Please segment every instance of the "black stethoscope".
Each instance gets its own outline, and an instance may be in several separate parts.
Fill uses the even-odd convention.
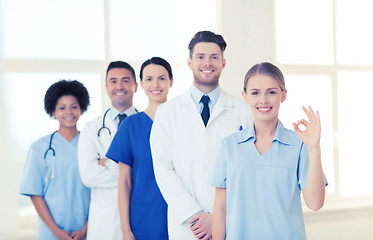
[[[49,146],[44,155],[44,160],[45,167],[44,165],[45,176],[44,180],[47,182],[50,179],[54,179],[55,177],[54,173],[55,157],[55,151],[53,147],[52,149],[52,143],[54,135],[57,131],[56,131],[52,133],[51,138],[50,136]],[[49,151],[53,152],[52,153],[52,170],[50,178],[48,178],[47,173],[47,162],[46,158]]]
[[[100,134],[102,130],[106,129],[111,137],[111,130],[105,125],[105,121],[107,113],[108,113],[111,108],[110,108],[108,109],[107,109],[105,113],[104,113],[102,126],[98,131],[97,135],[98,135],[99,138],[100,136]],[[138,111],[135,107],[135,112],[138,113]]]

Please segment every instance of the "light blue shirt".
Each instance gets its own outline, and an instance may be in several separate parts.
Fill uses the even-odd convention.
[[[220,86],[218,86],[213,90],[210,93],[206,94],[199,89],[193,84],[192,83],[192,87],[190,89],[191,95],[194,102],[196,106],[200,113],[202,113],[203,107],[203,103],[201,102],[200,101],[203,95],[208,95],[210,99],[209,103],[210,117],[215,106],[219,98],[221,91],[221,90]]]
[[[111,109],[108,114],[110,115],[110,119],[113,119],[114,125],[118,125],[119,123],[119,118],[118,114],[123,114],[123,113],[127,115],[128,116],[138,113],[137,109],[132,106],[130,107],[122,113],[123,112],[121,112],[113,106],[112,105]]]
[[[226,234],[228,240],[244,239],[283,240],[302,240],[306,238],[300,195],[302,190],[306,187],[308,172],[309,159],[307,146],[298,138],[295,132],[283,127],[282,122],[278,121],[276,132],[272,142],[272,146],[266,151],[261,156],[255,146],[255,131],[253,125],[222,140],[215,163],[210,173],[208,182],[215,187],[226,188],[227,197]]]
[[[82,229],[85,225],[87,221],[90,201],[90,189],[83,185],[78,168],[78,159],[77,150],[79,134],[69,142],[56,131],[51,146],[55,151],[55,160],[53,164],[52,151],[49,150],[45,160],[44,155],[49,145],[51,135],[44,136],[32,144],[29,150],[20,189],[20,193],[27,196],[33,195],[43,197],[47,205],[53,219],[59,228],[69,232],[73,232]],[[38,225],[37,240],[50,240],[57,239],[43,221],[38,217]],[[54,178],[51,177],[54,169]]]

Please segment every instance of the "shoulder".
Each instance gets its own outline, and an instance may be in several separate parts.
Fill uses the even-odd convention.
[[[278,126],[278,130],[279,132],[278,137],[280,141],[288,144],[291,145],[299,146],[303,144],[302,140],[299,138],[295,131],[285,127],[282,123],[283,122],[279,121]]]
[[[160,105],[159,107],[163,109],[178,107],[181,104],[189,101],[189,98],[191,98],[190,93],[190,91],[188,90],[182,94],[175,97]]]
[[[41,137],[32,143],[30,147],[30,151],[37,151],[39,149],[45,149],[44,151],[48,148],[50,140],[52,134],[49,134],[42,137]]]

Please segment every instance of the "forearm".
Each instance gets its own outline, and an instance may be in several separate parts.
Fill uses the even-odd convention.
[[[59,229],[60,229],[56,224],[52,216],[51,215],[50,210],[49,210],[43,197],[31,195],[30,197],[35,208],[38,214],[41,219],[47,226],[51,231],[53,233],[54,233]]]
[[[122,168],[130,168],[127,166],[122,166],[122,163],[120,163],[119,183],[118,184],[118,205],[121,225],[121,229],[124,235],[125,234],[130,233],[132,232],[130,222],[130,199],[132,188],[132,183],[130,175],[130,169],[129,171]]]
[[[319,145],[315,147],[308,147],[309,155],[309,164],[307,184],[305,189],[303,191],[304,200],[309,208],[315,211],[319,210],[323,206],[325,198],[325,181],[321,161],[321,150]]]
[[[212,236],[214,240],[224,240],[226,236],[226,190],[221,188],[216,188],[216,192],[214,205],[213,209],[212,226]]]

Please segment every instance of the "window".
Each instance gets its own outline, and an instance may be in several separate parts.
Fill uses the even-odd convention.
[[[373,178],[369,171],[373,166],[373,162],[370,156],[369,144],[372,131],[366,122],[369,118],[370,111],[366,106],[371,102],[369,90],[373,83],[373,49],[372,45],[373,35],[368,29],[367,23],[372,22],[373,18],[369,11],[373,6],[372,1],[318,0],[314,1],[282,0],[276,0],[276,29],[277,59],[280,67],[284,72],[289,91],[288,102],[283,109],[292,119],[286,119],[287,123],[296,120],[301,116],[292,116],[289,109],[299,109],[301,104],[311,105],[320,110],[322,121],[322,141],[323,167],[330,184],[326,190],[329,195],[341,200],[362,197],[373,197],[373,192],[371,185]]]
[[[0,95],[2,99],[0,105],[8,117],[2,116],[0,121],[5,123],[4,129],[10,129],[6,137],[9,148],[3,147],[5,154],[12,162],[8,166],[16,166],[14,171],[21,172],[26,158],[27,151],[31,143],[42,136],[51,132],[59,126],[46,114],[43,108],[44,93],[51,84],[61,79],[75,79],[81,81],[88,89],[91,99],[91,105],[78,123],[78,129],[82,129],[84,124],[105,110],[111,103],[106,95],[104,78],[107,65],[111,61],[123,60],[129,62],[134,68],[138,77],[142,62],[154,56],[160,56],[169,61],[173,69],[174,83],[168,98],[178,95],[189,87],[192,81],[192,73],[187,67],[188,50],[187,46],[190,40],[197,31],[204,30],[216,31],[216,0],[201,1],[197,0],[182,1],[164,0],[156,1],[148,0],[132,1],[110,0],[68,0],[62,1],[52,0],[0,0]],[[28,198],[18,196],[20,178],[17,182],[9,183],[6,189],[11,189],[11,202],[15,204],[20,198],[20,203],[13,207],[4,206],[8,211],[3,215],[15,214],[13,209],[21,206],[21,215],[36,215]],[[144,110],[147,105],[147,98],[139,85],[133,104],[140,110]],[[199,9],[194,8],[198,3]]]

